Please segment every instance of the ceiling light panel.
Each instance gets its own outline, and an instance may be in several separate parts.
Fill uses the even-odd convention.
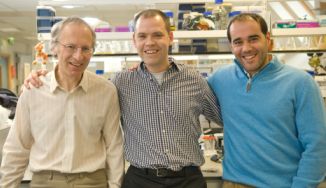
[[[305,1],[305,2],[308,6],[310,9],[314,9],[315,7],[315,1],[313,0],[307,0],[309,1]]]
[[[288,5],[292,10],[298,17],[300,19],[304,19],[311,20],[312,18],[312,14],[311,16],[303,6],[300,1],[286,1],[286,2]]]
[[[19,32],[21,31],[16,28],[0,28],[0,32],[6,32],[7,33],[12,32],[10,33],[15,32]]]
[[[294,19],[290,14],[284,7],[280,2],[269,2],[270,7],[271,7],[276,14],[283,20],[290,20]]]

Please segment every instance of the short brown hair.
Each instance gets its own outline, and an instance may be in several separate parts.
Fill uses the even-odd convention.
[[[136,14],[136,16],[135,16],[133,21],[134,27],[134,31],[136,31],[136,27],[137,21],[138,21],[140,17],[149,18],[157,16],[157,15],[161,17],[163,20],[165,24],[165,29],[166,27],[167,32],[170,32],[170,24],[169,19],[166,15],[165,13],[160,10],[156,9],[147,9],[145,10],[144,10]]]
[[[262,33],[266,36],[268,31],[268,27],[266,21],[265,22],[264,18],[257,14],[253,13],[242,13],[236,16],[229,22],[227,30],[227,37],[229,42],[231,42],[230,29],[231,25],[236,21],[242,21],[253,20],[259,23]]]

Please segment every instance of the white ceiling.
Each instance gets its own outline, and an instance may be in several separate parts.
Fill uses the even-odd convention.
[[[68,1],[58,0],[41,0],[40,4],[49,5],[53,6],[56,11],[56,16],[63,16],[61,17],[76,15],[83,17],[96,17],[108,22],[113,26],[127,25],[129,20],[132,19],[135,13],[143,9],[150,7],[154,7],[153,3],[155,2],[156,8],[165,9],[176,11],[177,7],[177,3],[170,3],[174,1],[166,0],[72,0]],[[39,3],[39,0],[0,0],[0,39],[5,39],[9,37],[15,37],[15,44],[18,49],[17,51],[23,53],[28,53],[36,43],[36,7]],[[80,7],[72,9],[65,9],[60,6],[67,3],[76,5],[80,5]],[[16,32],[5,32],[2,30],[7,30],[9,29],[16,29]],[[214,0],[203,0],[203,2],[207,2],[211,1],[214,2]],[[186,2],[191,2],[191,0],[184,0]],[[285,0],[277,0],[281,2]],[[177,0],[182,2],[183,0]]]
[[[24,35],[25,36],[21,38],[28,37],[34,37],[35,39],[35,29],[36,25],[35,14],[35,8],[38,4],[37,0],[23,0],[25,1],[17,0],[1,0],[0,3],[0,38],[5,38],[11,36],[19,38]],[[10,28],[14,29],[14,28],[18,30],[17,32],[4,32],[1,30],[6,29],[10,29]]]
[[[24,48],[30,48],[37,43],[36,22],[36,6],[41,4],[53,6],[56,11],[56,16],[63,17],[75,15],[83,17],[96,17],[109,23],[110,25],[115,26],[128,25],[128,21],[133,18],[133,15],[144,8],[151,7],[150,2],[153,1],[140,0],[136,1],[130,0],[92,0],[58,1],[43,0],[39,2],[39,0],[0,0],[0,39],[5,39],[9,37],[15,37],[15,45],[20,45],[18,48],[23,48],[17,51],[27,51]],[[176,9],[177,4],[165,3],[159,8],[166,9]],[[68,4],[69,1],[69,4],[80,5],[80,7],[72,9],[65,9],[60,6],[64,4]],[[11,29],[16,29],[16,32],[4,32],[4,30],[9,30]],[[155,0],[156,3],[160,1]],[[22,46],[22,43],[26,45]],[[30,50],[27,49],[28,53]],[[27,44],[31,44],[26,46]]]

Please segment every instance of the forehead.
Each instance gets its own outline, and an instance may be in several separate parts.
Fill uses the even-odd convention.
[[[234,21],[230,27],[230,35],[232,39],[240,37],[245,37],[245,38],[252,35],[263,35],[259,23],[251,19],[247,19],[239,21],[241,20]]]
[[[92,33],[89,29],[88,27],[83,24],[79,23],[67,23],[62,29],[60,35],[60,39],[65,40],[71,41],[72,42],[91,43],[92,43]]]
[[[145,17],[147,16],[142,16],[137,20],[135,28],[135,32],[142,32],[146,30],[161,30],[161,29],[165,30],[165,23],[161,17],[162,16],[156,15],[155,16]]]
[[[81,23],[75,23],[71,22],[73,23],[68,23],[62,27],[61,34],[69,34],[74,33],[78,34],[81,33],[85,35],[91,35],[91,32],[87,26]]]

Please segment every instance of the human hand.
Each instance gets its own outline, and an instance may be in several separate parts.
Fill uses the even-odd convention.
[[[128,71],[131,72],[136,71],[140,65],[141,64],[138,63],[134,64],[128,68]]]
[[[45,76],[48,72],[47,70],[38,70],[35,72],[31,72],[28,77],[24,80],[24,86],[28,89],[32,88],[31,87],[31,85],[37,88],[41,87],[43,84],[39,77],[41,76]]]

